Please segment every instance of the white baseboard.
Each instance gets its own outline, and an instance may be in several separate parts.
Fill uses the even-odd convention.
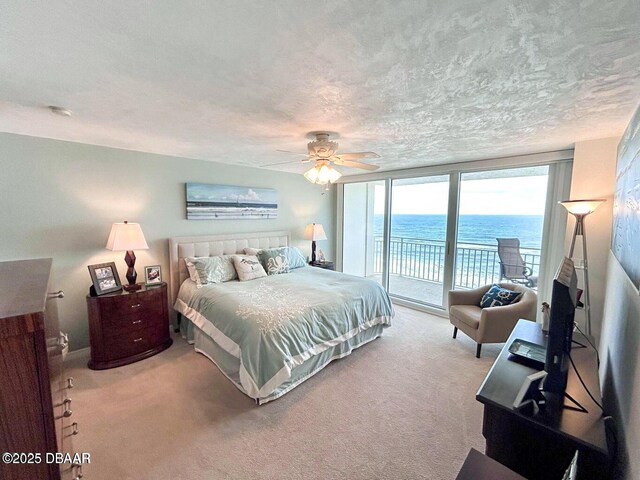
[[[448,313],[446,310],[422,304],[405,299],[390,295],[392,303],[410,308],[419,311],[431,314],[439,317],[448,318]]]

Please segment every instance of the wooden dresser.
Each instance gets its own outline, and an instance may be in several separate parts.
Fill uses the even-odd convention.
[[[95,297],[87,296],[90,332],[91,356],[88,366],[92,369],[107,369],[132,363],[154,355],[171,346],[167,296],[167,283],[152,286],[143,286],[140,290],[129,292],[125,291]]]
[[[30,458],[16,459],[19,463],[6,463],[6,459],[0,462],[0,478],[4,480],[82,478],[80,465],[47,463],[47,453],[64,452],[73,452],[71,439],[78,431],[77,424],[73,422],[69,389],[73,387],[73,380],[63,375],[62,357],[68,346],[67,338],[59,330],[57,304],[64,295],[50,284],[52,259],[0,262],[0,454],[13,453],[31,453],[31,464],[21,463]]]

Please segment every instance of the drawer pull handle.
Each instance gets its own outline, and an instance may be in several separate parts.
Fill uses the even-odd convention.
[[[71,435],[77,435],[79,432],[78,424],[77,422],[73,422],[72,425],[72,431]]]
[[[56,405],[56,407],[63,406],[66,408],[67,408],[70,406],[71,402],[71,398],[65,398],[62,402]]]
[[[139,303],[137,304],[131,305],[132,310],[133,308],[137,308],[141,307],[141,304]]]
[[[143,321],[141,320],[137,320],[132,322],[133,325],[138,324],[139,324]]]
[[[66,381],[67,383],[67,387],[65,388],[72,389],[74,386],[74,381],[73,377],[68,377]]]
[[[57,298],[64,298],[64,292],[61,290],[60,290],[56,292],[49,292],[48,294],[48,298],[52,299]]]
[[[135,344],[136,343],[141,341],[144,339],[141,337],[139,338],[137,338],[133,340]]]
[[[82,465],[75,463],[71,468],[75,470],[75,474],[76,476],[71,480],[79,480],[83,478],[82,467]]]
[[[62,415],[62,417],[63,417],[67,418],[72,416],[73,412],[67,407],[64,411]]]

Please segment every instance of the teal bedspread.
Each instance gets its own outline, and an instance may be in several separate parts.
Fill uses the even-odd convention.
[[[290,378],[292,369],[314,356],[376,325],[390,326],[394,313],[389,297],[380,285],[370,280],[318,268],[305,267],[293,270],[289,274],[274,275],[246,282],[233,281],[220,284],[207,285],[200,289],[182,287],[174,308],[192,321],[226,351],[240,360],[240,383],[246,394],[255,399],[266,397]]]

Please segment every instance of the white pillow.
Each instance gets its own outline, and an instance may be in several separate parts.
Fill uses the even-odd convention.
[[[242,256],[233,256],[233,262],[240,281],[246,281],[268,276],[256,255],[246,255]]]
[[[184,259],[189,275],[190,279],[198,284],[199,282],[199,278],[195,269],[195,267],[192,261],[195,257],[186,257]]]
[[[257,256],[262,250],[263,249],[259,249],[250,247],[246,247],[245,249],[244,247],[244,253],[247,255]]]

